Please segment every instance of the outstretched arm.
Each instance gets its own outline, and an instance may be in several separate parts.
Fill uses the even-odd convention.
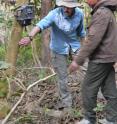
[[[39,27],[35,26],[31,31],[29,34],[29,36],[25,37],[20,40],[19,45],[25,46],[29,44],[33,39],[36,34],[42,31],[41,30]]]
[[[28,37],[25,37],[20,40],[19,45],[23,45],[24,46],[29,44],[32,40],[36,34],[41,32],[41,30],[43,30],[49,27],[50,27],[53,22],[54,18],[54,13],[56,12],[52,11],[50,12],[49,13],[49,14],[37,23],[35,27],[30,31],[32,32],[30,32]]]

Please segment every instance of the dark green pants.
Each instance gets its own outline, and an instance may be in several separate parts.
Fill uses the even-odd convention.
[[[94,110],[97,104],[97,96],[99,89],[100,88],[104,96],[107,101],[107,105],[105,109],[106,109],[106,119],[109,121],[113,121],[117,120],[117,90],[115,80],[115,72],[113,66],[114,63],[99,63],[89,62],[88,68],[84,82],[82,86],[82,97],[83,101],[84,113],[85,118],[89,119],[92,123],[93,124],[95,124],[96,118],[96,114]]]

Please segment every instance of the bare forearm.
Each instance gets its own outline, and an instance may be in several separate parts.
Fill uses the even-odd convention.
[[[29,37],[30,35],[33,39],[36,34],[41,32],[41,29],[40,28],[36,26],[36,27],[33,28],[29,34]]]
[[[34,37],[37,33],[41,32],[41,29],[38,27],[34,27],[29,34],[29,36],[23,38],[19,41],[19,45],[26,46],[27,45],[32,41]]]

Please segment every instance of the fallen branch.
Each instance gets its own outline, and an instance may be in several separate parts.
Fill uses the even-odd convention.
[[[40,105],[41,102],[44,98],[47,92],[47,91],[48,90],[44,91],[43,95],[40,97],[38,101],[38,105]]]
[[[7,121],[11,115],[20,103],[24,97],[26,93],[25,91],[24,94],[23,92],[19,100],[18,101],[11,110],[5,118],[4,120],[3,118],[2,124],[6,124]]]
[[[44,98],[47,92],[47,90],[46,91],[44,91],[43,95],[39,98],[39,100],[38,100],[38,106]],[[14,124],[17,121],[24,117],[20,117],[19,119],[16,120],[12,124]],[[22,95],[24,95],[22,94]],[[23,96],[24,97],[24,96]],[[21,101],[20,101],[21,102]]]
[[[46,77],[35,82],[27,87],[25,92],[23,93],[22,94],[19,100],[18,101],[11,110],[5,118],[3,119],[2,124],[6,124],[6,123],[11,115],[15,110],[19,104],[20,104],[24,97],[30,89],[39,83],[43,81],[45,81],[50,78],[56,75],[55,71],[53,74]],[[52,71],[53,73],[53,70]]]
[[[15,82],[24,92],[26,89],[26,88],[20,79],[16,78],[13,79],[17,80]]]

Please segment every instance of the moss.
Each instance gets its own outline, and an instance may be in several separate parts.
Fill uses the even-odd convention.
[[[5,98],[7,96],[8,92],[8,83],[6,79],[2,79],[1,77],[0,82],[0,98]]]
[[[0,119],[2,119],[7,115],[10,110],[10,107],[5,99],[0,99]]]

